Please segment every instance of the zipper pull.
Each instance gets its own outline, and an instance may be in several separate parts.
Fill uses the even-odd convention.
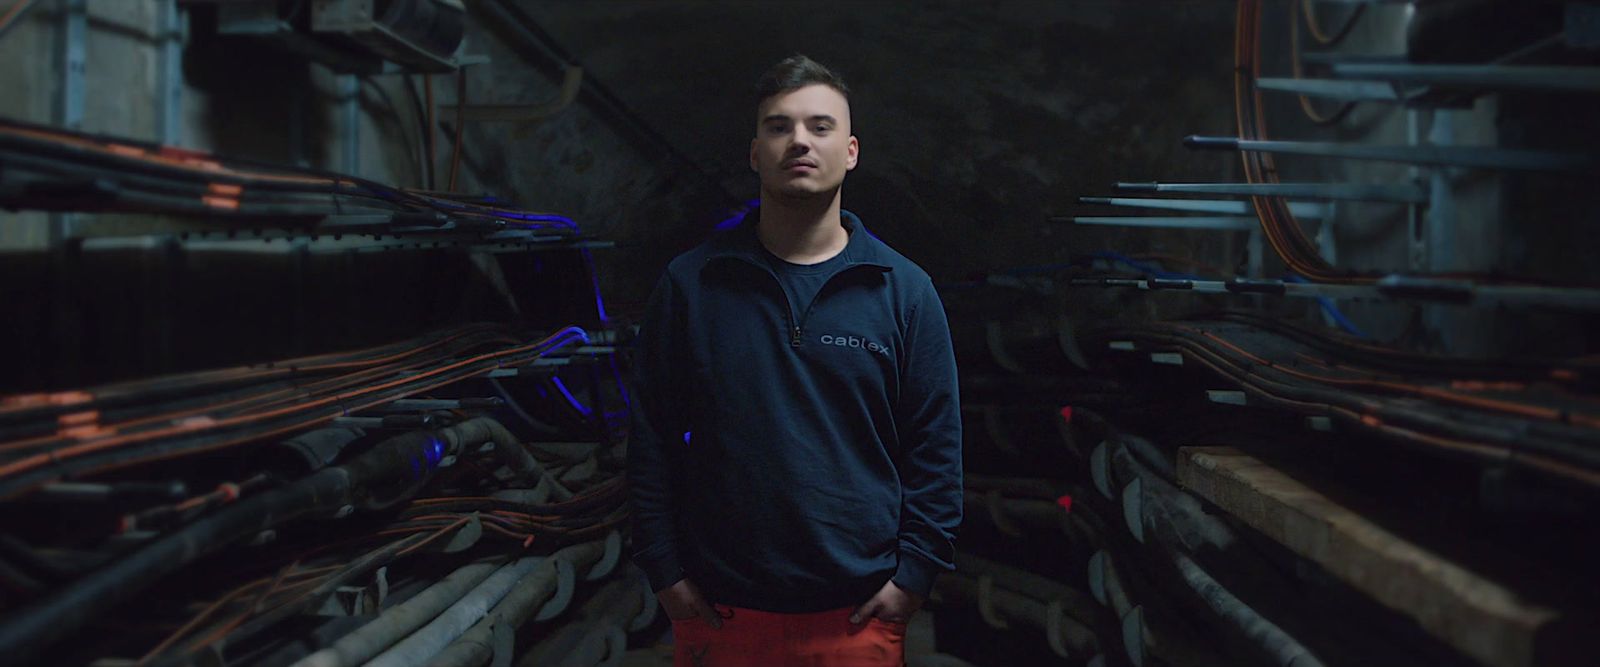
[[[800,327],[795,327],[792,331],[791,346],[798,349],[801,345],[801,337],[802,333]]]

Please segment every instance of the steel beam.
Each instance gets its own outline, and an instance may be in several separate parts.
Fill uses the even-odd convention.
[[[342,128],[342,166],[345,173],[354,176],[360,176],[360,82],[355,74],[342,74],[337,77],[338,93],[341,102]]]
[[[159,123],[157,135],[159,142],[165,145],[181,145],[181,110],[183,84],[182,63],[182,46],[184,38],[184,21],[177,2],[162,2],[159,9],[162,43],[160,56],[161,68],[161,93]]]
[[[58,100],[57,124],[66,129],[81,130],[84,117],[85,79],[86,72],[87,0],[59,0],[61,22],[59,29],[58,54],[62,77]]]

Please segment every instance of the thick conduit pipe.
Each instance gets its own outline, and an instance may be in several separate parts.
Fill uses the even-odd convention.
[[[494,573],[500,563],[484,562],[470,564],[454,572],[407,602],[385,611],[376,619],[354,632],[341,638],[332,645],[296,662],[292,667],[344,667],[359,664],[377,655],[432,619]]]
[[[1231,593],[1185,554],[1174,552],[1173,559],[1187,584],[1193,589],[1212,611],[1235,626],[1248,638],[1263,650],[1278,665],[1285,667],[1322,667],[1323,663],[1302,644]]]
[[[466,446],[489,442],[494,444],[493,453],[509,468],[521,478],[533,478],[542,473],[539,464],[520,442],[499,421],[486,417],[477,417],[440,430],[438,435],[451,446],[452,451],[461,451]]]
[[[437,654],[476,623],[524,577],[543,561],[545,557],[524,557],[503,566],[426,625],[366,663],[364,667],[410,667],[423,662]]]
[[[475,625],[463,633],[428,662],[427,667],[479,667],[495,656],[495,636],[500,633],[513,631],[521,626],[537,613],[545,613],[546,605],[553,602],[565,605],[566,600],[552,600],[558,585],[558,571],[565,563],[576,569],[587,571],[602,559],[606,544],[602,540],[571,546],[558,551],[536,567],[532,573],[518,581],[496,606]]]
[[[159,539],[131,554],[108,563],[47,598],[11,613],[0,626],[0,665],[35,665],[39,652],[58,639],[79,628],[100,613],[127,600],[156,581],[204,555],[260,531],[308,515],[370,499],[371,493],[399,485],[413,490],[425,482],[432,468],[413,469],[413,461],[436,461],[450,453],[430,432],[411,432],[388,440],[343,465],[326,468],[279,488],[251,496]]]

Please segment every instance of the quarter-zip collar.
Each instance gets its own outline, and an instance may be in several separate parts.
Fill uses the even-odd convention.
[[[707,263],[722,259],[740,259],[770,271],[762,254],[767,251],[761,246],[755,229],[760,217],[759,208],[754,208],[745,214],[740,223],[733,229],[712,240],[712,249],[706,258]],[[885,271],[893,270],[882,255],[882,243],[867,232],[858,217],[849,211],[840,210],[841,223],[850,234],[846,245],[841,254],[845,257],[840,272],[860,266],[872,267]]]
[[[712,240],[712,248],[705,261],[705,267],[719,261],[732,261],[745,263],[755,267],[778,282],[778,277],[765,257],[769,252],[761,244],[755,228],[759,219],[759,207],[748,211],[737,227]],[[891,267],[881,255],[882,242],[867,233],[858,217],[847,211],[841,210],[841,223],[849,233],[847,244],[841,252],[844,261],[824,279],[824,286],[815,298],[820,299],[828,284],[840,275],[854,270],[891,271]],[[783,293],[791,348],[800,348],[804,329],[815,301],[809,304],[795,304]]]

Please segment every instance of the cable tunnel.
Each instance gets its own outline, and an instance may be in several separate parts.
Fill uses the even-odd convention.
[[[1600,642],[1600,277],[1595,266],[1600,126],[1600,4],[1592,0],[1317,0],[1206,2],[729,2],[717,0],[0,0],[0,199],[0,665],[122,667],[905,665],[909,667],[1347,665],[1531,667],[1592,664]]]

